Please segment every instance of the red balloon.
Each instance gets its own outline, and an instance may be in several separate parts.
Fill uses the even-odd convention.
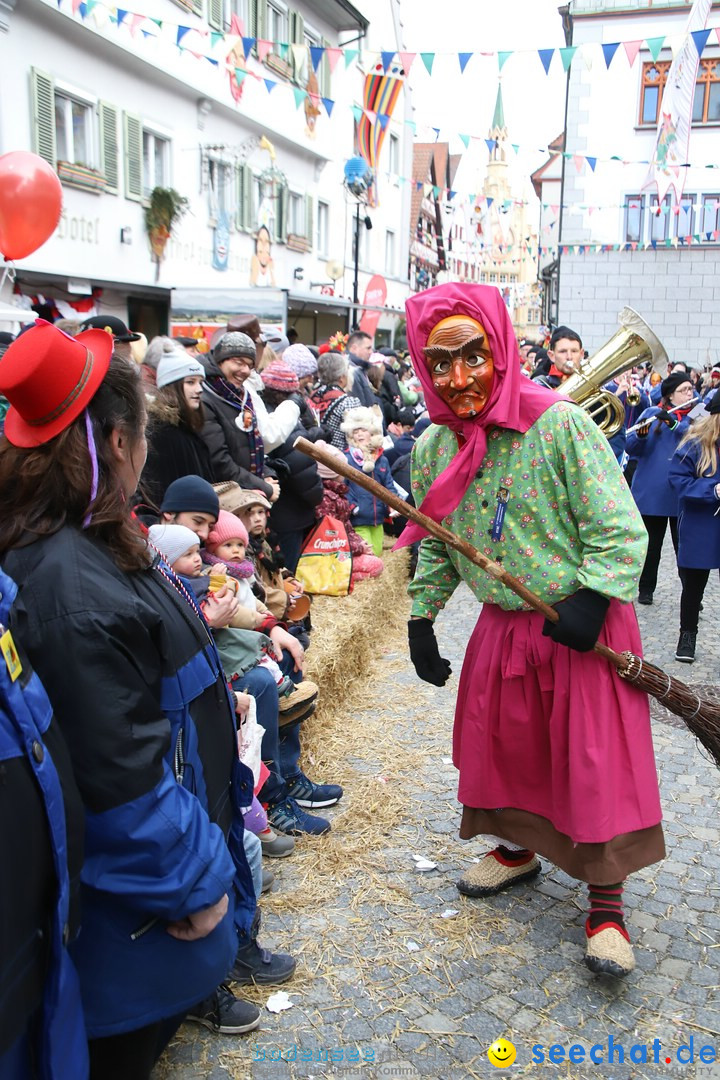
[[[20,259],[34,252],[52,235],[58,224],[62,207],[62,188],[58,177],[50,165],[36,154],[24,151],[15,151],[0,156],[0,252],[6,260]]]

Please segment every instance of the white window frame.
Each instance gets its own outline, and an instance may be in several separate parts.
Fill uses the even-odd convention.
[[[322,200],[318,200],[317,205],[316,240],[317,257],[325,258],[329,258],[329,237],[330,215],[330,204]]]
[[[232,230],[234,222],[236,209],[235,202],[235,173],[233,163],[219,156],[210,154],[208,161],[208,191],[211,222],[218,222],[221,211],[225,213]],[[225,174],[225,182],[212,184],[210,179],[211,165],[218,179]]]
[[[171,140],[167,134],[159,129],[143,124],[142,132],[143,148],[143,193],[147,197],[155,187],[171,187]],[[162,177],[158,180],[155,170],[155,151],[159,144],[162,150]],[[153,176],[149,178],[146,163],[148,157],[152,164]],[[149,153],[146,157],[146,138],[149,143]]]
[[[400,137],[392,131],[389,135],[388,146],[388,172],[395,176],[400,175]]]
[[[394,230],[385,229],[385,271],[388,277],[395,277],[397,270],[397,234]]]
[[[298,237],[305,237],[306,233],[306,217],[305,196],[301,193],[292,189],[288,191],[288,206],[287,235],[291,234]]]
[[[61,157],[58,146],[57,159],[92,169],[99,169],[99,138],[97,113],[98,99],[67,83],[54,81],[54,115],[56,142],[60,142],[60,129],[57,121],[58,105],[62,103],[64,116],[67,156]],[[85,111],[85,132],[89,161],[77,161],[74,146],[74,130],[72,120],[72,104],[80,105]]]
[[[266,39],[272,42],[289,43],[290,39],[289,10],[288,5],[281,0],[266,0],[266,14],[265,19]],[[271,24],[274,16],[278,17],[284,25],[284,30],[279,34],[275,32]]]
[[[248,4],[249,0],[224,0],[223,8],[224,22],[228,28],[231,24],[233,14],[240,20],[245,30],[246,36],[249,32],[249,13]]]

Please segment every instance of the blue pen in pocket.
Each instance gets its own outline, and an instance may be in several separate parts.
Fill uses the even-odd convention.
[[[509,492],[507,488],[502,487],[498,489],[496,509],[491,529],[491,540],[498,542],[501,538],[505,514],[509,498]]]

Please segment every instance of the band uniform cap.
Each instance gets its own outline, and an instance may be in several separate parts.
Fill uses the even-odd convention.
[[[18,447],[29,448],[44,444],[69,427],[94,397],[108,370],[113,349],[113,338],[103,330],[94,329],[81,332],[73,338],[44,320],[36,320],[36,324],[10,345],[0,360],[0,391],[7,399],[10,406],[6,415],[4,433],[10,443]]]
[[[82,330],[93,329],[100,329],[111,335],[116,340],[120,342],[131,342],[140,340],[140,334],[131,332],[123,321],[114,315],[100,315],[91,317],[82,323]]]

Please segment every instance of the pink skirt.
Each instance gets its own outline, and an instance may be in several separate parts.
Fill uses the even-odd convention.
[[[579,653],[542,636],[543,616],[533,612],[510,612],[485,604],[468,646],[460,681],[453,739],[453,760],[460,773],[459,798],[465,809],[461,834],[466,838],[484,831],[537,850],[576,876],[600,884],[603,877],[627,873],[663,857],[661,812],[647,696],[619,678],[608,661],[592,653]],[[641,656],[640,636],[633,606],[612,600],[599,641],[619,651],[629,649]],[[596,877],[584,876],[581,845]]]

